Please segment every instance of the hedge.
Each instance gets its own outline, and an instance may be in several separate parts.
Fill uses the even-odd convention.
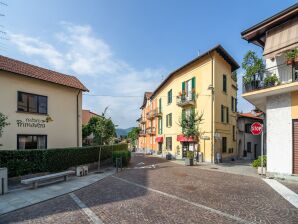
[[[126,151],[122,150],[124,151],[113,151],[112,156],[113,160],[113,164],[116,165],[116,158],[122,158],[122,166],[127,166],[129,164],[131,157],[131,153],[130,151]]]
[[[57,149],[35,150],[0,150],[0,167],[8,167],[8,174],[10,177],[42,172],[56,172],[65,170],[71,167],[90,163],[97,162],[100,148],[101,148],[101,161],[108,159],[112,159],[112,155],[113,151],[128,151],[128,144],[119,144],[115,145],[92,146],[86,147],[62,148]]]

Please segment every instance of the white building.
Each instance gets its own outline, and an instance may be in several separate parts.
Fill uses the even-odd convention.
[[[266,70],[263,75],[256,76],[254,81],[243,86],[243,92],[242,96],[266,114],[267,144],[267,169],[268,175],[279,176],[298,174],[298,79],[298,55],[291,60],[287,61],[286,56],[287,52],[294,52],[298,47],[298,3],[242,32],[242,38],[263,48],[264,50],[263,55],[266,62]],[[276,75],[278,81],[271,85],[266,84],[266,77],[271,77]]]

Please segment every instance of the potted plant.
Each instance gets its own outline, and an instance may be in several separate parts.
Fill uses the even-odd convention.
[[[185,165],[188,166],[193,166],[194,162],[194,152],[192,151],[187,151],[187,155],[185,159]]]
[[[264,78],[264,83],[265,87],[272,87],[276,85],[276,83],[277,85],[279,81],[276,75],[277,74],[274,74],[270,76],[266,76],[265,80]]]
[[[259,156],[258,159],[254,160],[252,164],[252,165],[255,169],[256,167],[257,169],[258,174],[263,175],[267,174],[266,173],[266,170],[267,160],[266,156]],[[263,168],[262,165],[262,160],[263,162]]]
[[[286,53],[285,57],[286,55],[287,65],[291,65],[292,64],[295,57],[295,51],[290,51],[286,52]]]
[[[294,50],[294,55],[295,55],[294,59],[295,63],[298,63],[298,48]]]

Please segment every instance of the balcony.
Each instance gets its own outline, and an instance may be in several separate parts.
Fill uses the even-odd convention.
[[[141,124],[145,124],[146,122],[146,121],[142,116],[139,121]]]
[[[162,113],[160,109],[158,108],[156,108],[151,110],[146,114],[146,118],[149,120],[151,120],[155,118],[156,117],[162,116]]]
[[[146,136],[146,131],[142,130],[139,132],[139,136]]]
[[[155,127],[151,127],[146,129],[146,133],[150,135],[155,135],[156,133],[156,128]]]
[[[244,82],[244,79],[242,80],[243,84],[243,92],[242,97],[243,97],[262,111],[266,111],[266,101],[267,97],[272,96],[279,94],[287,93],[298,90],[298,71],[297,67],[291,65],[282,64],[269,68],[265,70],[262,74],[254,76],[250,83]]]
[[[176,102],[177,106],[182,107],[190,106],[194,106],[195,104],[196,95],[193,92],[191,95],[190,93],[187,97],[185,94],[180,96],[177,96]]]

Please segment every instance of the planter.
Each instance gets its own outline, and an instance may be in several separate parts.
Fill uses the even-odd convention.
[[[258,167],[257,170],[258,170],[258,174],[261,175],[265,175],[266,173],[266,167],[263,167],[263,173],[262,171],[262,167]]]
[[[194,159],[192,158],[185,158],[185,165],[188,166],[193,166],[194,162]]]

